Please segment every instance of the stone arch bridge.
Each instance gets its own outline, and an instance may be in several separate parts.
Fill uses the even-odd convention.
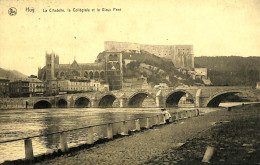
[[[154,103],[153,106],[160,107],[172,107],[177,106],[181,98],[186,95],[191,100],[195,107],[217,107],[223,99],[229,96],[234,94],[239,93],[245,98],[256,101],[260,100],[260,91],[254,89],[250,87],[241,87],[212,86],[208,87],[182,87],[159,89],[146,89],[124,90],[102,92],[98,92],[82,93],[74,94],[60,95],[48,97],[41,97],[33,98],[29,99],[29,103],[30,107],[37,108],[56,108],[72,108],[95,107],[115,107],[114,103],[117,102],[116,107],[141,107],[145,99],[149,97]]]

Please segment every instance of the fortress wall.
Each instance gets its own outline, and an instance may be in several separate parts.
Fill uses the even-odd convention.
[[[175,55],[173,59],[173,64],[174,62],[175,67],[180,68],[185,68],[189,69],[194,68],[194,63],[193,46],[191,45],[176,45],[175,48]]]
[[[155,55],[163,58],[172,59],[172,57],[174,54],[174,46],[170,45],[141,45],[141,50],[143,50]]]
[[[140,53],[140,44],[136,43],[122,42],[109,41],[105,41],[104,44],[105,51],[120,51],[118,52],[123,51],[128,52],[135,51],[136,53]]]
[[[175,45],[175,48],[178,54],[193,54],[193,45]]]
[[[184,68],[189,69],[194,68],[194,64],[193,62],[194,60],[193,55],[189,54],[191,55],[187,55],[177,54],[175,57],[175,59],[171,61],[173,62],[175,67],[178,68]]]
[[[105,41],[105,51],[121,51],[130,52],[133,50],[138,53],[142,50],[163,58],[170,59],[174,63],[175,67],[180,68],[185,68],[189,69],[194,68],[194,62],[193,45],[151,45],[134,43],[122,42],[109,41]]]

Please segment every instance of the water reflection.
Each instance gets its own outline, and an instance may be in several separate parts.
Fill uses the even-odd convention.
[[[1,132],[0,137],[0,141],[21,138],[25,137],[51,133],[93,125],[102,124],[112,122],[132,119],[154,115],[160,113],[159,108],[133,108],[129,109],[113,108],[93,108],[71,109],[54,108],[50,109],[19,110],[0,110],[0,128]],[[32,139],[33,143],[34,153],[36,155],[52,151],[58,149],[59,139],[59,135],[43,136]],[[19,142],[6,143],[0,145],[0,163],[6,160],[13,160],[21,158],[24,158],[24,154],[23,141],[17,141]],[[75,131],[68,133],[68,145],[70,146],[86,142],[87,136],[87,130],[83,129],[84,130]],[[105,136],[104,131],[106,127],[103,126],[95,128],[95,136]],[[115,125],[115,132],[120,132],[119,127]]]
[[[95,125],[133,119],[160,114],[161,112],[159,108],[91,108],[71,109],[54,108],[50,109],[43,109],[21,110],[0,110],[0,141],[21,138],[25,137],[51,133],[93,125]],[[0,164],[6,160],[14,160],[24,158],[24,146],[23,141],[16,141],[16,142],[0,144]],[[32,139],[33,143],[34,154],[37,155],[52,151],[58,149],[59,139],[59,135],[43,136]],[[74,131],[68,133],[68,145],[69,147],[81,144],[86,142],[88,130],[83,128],[82,130]],[[101,137],[106,136],[105,126],[101,126],[94,129],[95,137]],[[120,124],[114,124],[113,129],[115,134],[120,132]],[[188,108],[168,109],[170,112],[190,109],[194,109],[190,107]],[[237,104],[243,104],[241,103],[225,104],[221,104],[221,106],[231,106]],[[203,112],[212,111],[212,108],[205,108],[204,110],[200,108]],[[140,122],[144,122],[144,120],[140,120]]]
[[[42,128],[45,128],[40,131],[40,134],[47,134],[51,133],[58,132],[60,131],[61,119],[61,118],[56,117],[51,113],[53,112],[47,112],[46,117],[44,117],[43,125]],[[56,146],[56,144],[58,140],[58,136],[45,136],[45,138],[41,138],[40,140],[46,141],[46,148],[52,149],[55,144]]]

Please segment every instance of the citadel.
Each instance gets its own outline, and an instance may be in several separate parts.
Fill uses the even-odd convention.
[[[148,53],[172,62],[175,67],[180,71],[187,73],[197,72],[196,74],[207,78],[207,72],[206,68],[194,68],[194,60],[193,45],[150,45],[135,43],[109,41],[104,41],[104,52],[98,55],[96,61],[93,63],[78,63],[75,58],[71,64],[60,64],[59,59],[59,55],[53,52],[46,53],[45,58],[45,66],[38,68],[38,76],[32,77],[22,81],[10,82],[6,90],[11,92],[3,95],[14,97],[22,97],[46,95],[54,95],[62,93],[75,93],[93,91],[100,91],[117,90],[129,88],[150,88],[154,85],[148,84],[147,77],[143,76],[134,78],[123,78],[123,68],[133,60],[128,59],[122,54],[141,56],[145,53]],[[155,67],[141,63],[140,66],[140,71],[144,71],[148,74],[147,70],[154,73],[154,69],[163,73],[164,71]],[[198,77],[192,77],[195,79]],[[148,70],[152,68],[152,70]],[[161,83],[167,85],[165,83]]]
[[[122,88],[123,73],[122,68],[122,52],[133,53],[141,55],[141,52],[144,51],[159,57],[171,60],[176,68],[181,68],[191,70],[194,68],[194,62],[193,45],[147,45],[135,43],[121,42],[109,41],[105,41],[104,44],[105,53],[105,57],[97,57],[96,63],[79,63],[75,60],[70,64],[59,64],[59,56],[53,52],[51,53],[46,53],[46,63],[44,67],[38,69],[38,78],[42,81],[46,82],[50,82],[49,90],[57,88],[55,86],[61,87],[63,85],[55,83],[57,80],[61,81],[68,80],[79,81],[83,82],[87,79],[94,83],[99,81],[101,84],[108,83],[109,87],[109,90],[116,90]],[[100,85],[96,84],[95,87]]]
[[[109,41],[105,41],[104,44],[105,51],[111,51],[128,52],[141,53],[139,52],[145,51],[151,54],[153,54],[159,57],[164,58],[171,60],[176,68],[185,68],[189,70],[193,69],[194,67],[194,62],[193,45],[149,45],[136,43],[122,42]]]

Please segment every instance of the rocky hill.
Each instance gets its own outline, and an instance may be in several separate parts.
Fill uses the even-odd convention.
[[[260,82],[260,57],[248,57],[230,56],[226,56],[210,57],[204,56],[202,57],[195,57],[195,67],[203,67],[208,68],[208,75],[214,85],[239,85],[254,86],[255,88],[256,82]]]
[[[29,76],[27,76],[23,74],[18,71],[14,70],[8,70],[1,68],[0,69],[0,77],[4,77],[10,79],[8,80],[12,81],[20,79],[24,79],[28,77]]]
[[[141,77],[142,76],[147,77],[148,83],[150,83],[154,85],[161,83],[165,83],[172,87],[182,85],[193,85],[198,82],[201,83],[200,81],[195,81],[188,75],[184,74],[176,69],[173,64],[172,61],[165,59],[159,57],[144,51],[140,52],[142,53],[130,53],[122,52],[123,62],[123,75],[124,79],[128,79]],[[104,52],[103,52],[98,55],[97,59],[101,59],[105,56]]]

